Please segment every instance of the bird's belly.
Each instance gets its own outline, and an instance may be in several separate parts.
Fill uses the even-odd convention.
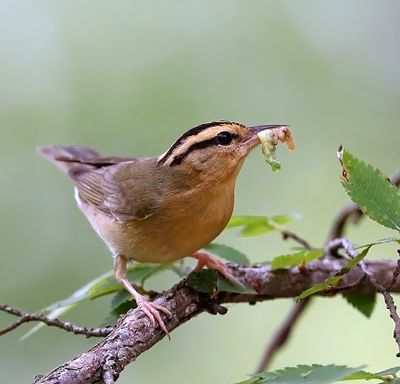
[[[173,261],[191,255],[209,243],[219,235],[226,225],[231,215],[231,210],[224,212],[204,212],[198,217],[192,212],[190,219],[178,219],[167,223],[166,217],[159,226],[151,224],[148,226],[143,223],[140,227],[135,230],[136,233],[134,238],[131,237],[123,254],[127,257],[136,261],[157,263]],[[128,238],[133,231],[128,229],[126,232]]]
[[[123,255],[129,259],[141,262],[160,263],[172,261],[189,256],[212,241],[225,227],[231,215],[233,207],[233,198],[231,203],[226,205],[226,200],[221,204],[208,204],[197,209],[181,209],[180,213],[158,212],[148,218],[126,222],[119,222],[91,206],[81,205],[80,207],[87,217],[95,230],[106,244],[114,256]]]

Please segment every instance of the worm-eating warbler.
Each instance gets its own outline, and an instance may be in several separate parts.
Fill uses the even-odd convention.
[[[190,256],[198,259],[197,269],[207,266],[217,270],[227,278],[232,279],[229,269],[222,263],[200,249],[219,235],[230,219],[234,204],[234,187],[237,176],[248,153],[261,142],[257,136],[261,131],[286,126],[272,125],[248,127],[235,122],[219,121],[200,125],[186,132],[164,153],[157,157],[102,157],[94,150],[78,146],[53,146],[40,148],[39,152],[68,174],[75,187],[75,196],[78,206],[88,219],[94,229],[112,252],[116,279],[133,295],[139,307],[155,325],[155,320],[167,334],[160,312],[171,315],[167,309],[149,301],[135,290],[127,278],[127,263],[132,260],[143,262],[162,263]]]

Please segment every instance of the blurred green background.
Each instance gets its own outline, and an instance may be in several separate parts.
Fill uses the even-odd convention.
[[[0,301],[34,311],[69,294],[86,282],[112,268],[111,256],[74,204],[70,182],[57,170],[34,153],[37,144],[80,144],[99,148],[104,154],[149,155],[162,153],[182,132],[204,121],[223,119],[235,120],[248,124],[291,123],[298,147],[294,154],[280,148],[278,155],[284,167],[280,174],[272,174],[258,150],[249,157],[237,183],[236,213],[269,215],[296,211],[304,217],[290,227],[316,245],[323,244],[333,216],[349,200],[340,185],[336,148],[341,144],[391,175],[400,165],[399,147],[400,91],[400,3],[396,1],[349,0],[329,1],[243,1],[235,0],[191,2],[175,1],[26,1],[4,0],[0,2],[0,232],[1,250]],[[253,305],[231,305],[227,316],[214,317],[204,314],[186,324],[125,369],[119,382],[229,383],[245,378],[254,368],[263,347],[292,304],[289,299]],[[274,360],[273,368],[302,363],[325,363],[366,364],[374,371],[397,365],[391,321],[380,298],[371,320],[367,320],[339,298],[316,300],[301,321],[289,345]],[[0,338],[0,369],[2,382],[25,383],[86,349],[96,341],[46,328],[26,341],[18,341],[28,326]],[[218,239],[247,253],[254,262],[289,252],[294,243],[282,242],[278,234],[243,240],[228,232]],[[110,300],[104,298],[72,312],[67,318],[77,323],[96,326],[104,320]],[[360,243],[393,234],[368,221],[351,231],[351,240]],[[162,290],[177,281],[173,275],[163,274],[148,286]],[[376,250],[373,257],[395,258],[395,247],[389,245]],[[0,326],[13,319],[0,313]]]

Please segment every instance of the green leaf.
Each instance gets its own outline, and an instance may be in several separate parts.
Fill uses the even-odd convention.
[[[262,382],[262,380],[257,378],[253,378],[237,383],[234,384],[261,384]]]
[[[360,371],[352,374],[343,379],[342,381],[361,380],[369,380],[373,379],[382,380],[383,378],[381,375],[368,372],[364,371]]]
[[[117,309],[122,305],[129,301],[131,302],[131,307],[136,307],[136,304],[133,298],[130,294],[130,293],[125,290],[124,290],[115,294],[111,301],[111,311],[115,311]]]
[[[337,287],[340,282],[342,278],[342,276],[338,276],[334,275],[327,279],[323,282],[315,285],[304,291],[296,298],[296,301],[299,301],[307,297],[322,291],[330,290],[331,289]]]
[[[346,300],[349,303],[355,308],[357,309],[364,315],[368,318],[370,318],[375,307],[376,303],[376,293],[354,293],[350,292],[342,294],[342,295]]]
[[[203,248],[210,252],[221,257],[222,258],[226,260],[231,261],[235,263],[243,265],[247,265],[251,263],[250,262],[246,255],[239,251],[231,247],[221,244],[216,243],[212,243]]]
[[[361,370],[364,367],[349,368],[351,367],[330,364],[325,366],[317,364],[311,365],[299,365],[296,367],[288,367],[274,371],[261,373],[254,376],[248,380],[236,384],[293,384],[297,383],[320,384],[325,384],[334,383],[338,381],[371,380],[382,380],[385,382],[398,383],[399,381],[396,375],[400,367],[396,367],[377,373],[372,373]]]
[[[351,198],[359,207],[362,211],[372,219],[387,227],[400,231],[400,190],[394,185],[389,180],[381,171],[358,159],[345,149],[341,147],[337,153],[342,165],[342,184]]]
[[[383,244],[396,243],[400,244],[400,238],[392,237],[387,237],[389,238],[384,238],[376,241],[365,244],[355,247],[355,249],[361,249],[365,247],[377,245]]]
[[[124,290],[124,289],[121,284],[116,283],[114,284],[110,282],[108,285],[108,283],[103,286],[96,287],[90,292],[88,297],[90,300],[94,300],[100,297]]]
[[[278,256],[273,259],[271,263],[272,269],[286,268],[303,264],[321,257],[323,254],[323,249],[308,250],[304,249],[303,250],[295,253]]]
[[[153,264],[139,263],[135,263],[132,267],[128,269],[128,278],[131,282],[135,282],[139,284],[143,285],[146,280],[158,273],[171,268],[172,264],[173,263]]]
[[[116,294],[112,300],[111,305],[111,310],[107,316],[102,322],[101,326],[114,325],[117,321],[121,315],[127,313],[131,309],[137,307],[136,303],[127,291],[121,291]]]
[[[247,381],[240,383],[243,384],[296,384],[300,383],[315,384],[330,384],[344,379],[354,373],[360,371],[361,367],[351,368],[346,366],[330,365],[323,366],[321,365],[314,364],[312,365],[299,365],[295,367],[288,367],[271,372],[259,374]]]
[[[285,225],[299,218],[299,214],[292,214],[282,215],[278,215],[270,217],[260,216],[233,216],[230,220],[226,228],[227,229],[242,227],[240,234],[240,236],[245,237],[255,236],[267,233],[273,231],[278,230],[278,231],[283,229]]]
[[[367,255],[369,251],[372,246],[367,246],[366,248],[355,257],[352,259],[336,273],[342,275],[349,272],[350,270],[359,264],[359,262],[363,260]]]
[[[188,286],[195,290],[199,292],[213,294],[219,292],[229,292],[247,294],[255,294],[257,293],[253,290],[244,286],[239,283],[235,283],[227,280],[218,274],[215,270],[209,269],[204,269],[197,272],[194,272],[188,275],[187,280]]]
[[[296,298],[296,301],[299,301],[313,294],[331,289],[336,287],[340,282],[344,274],[348,273],[351,269],[355,267],[359,262],[365,258],[369,251],[372,245],[369,245],[360,253],[355,257],[348,262],[338,271],[332,276],[328,278],[323,282],[315,285],[304,291]]]
[[[208,293],[212,293],[217,289],[218,275],[215,270],[206,269],[205,269],[189,274],[187,278],[187,282],[188,286],[195,290],[199,292]]]
[[[129,281],[137,283],[143,285],[145,281],[152,276],[170,267],[171,263],[159,264],[148,264],[136,263],[128,267],[128,277]],[[113,276],[110,279],[104,280],[92,287],[89,293],[89,299],[93,300],[106,295],[124,290],[121,284],[118,283]]]
[[[390,368],[383,371],[378,372],[377,374],[383,376],[388,376],[386,375],[392,376],[396,376],[397,374],[400,370],[400,366],[396,366],[391,368]]]
[[[217,289],[218,291],[223,292],[227,292],[245,294],[256,294],[258,293],[254,290],[243,285],[239,283],[235,283],[224,278],[218,274]]]
[[[363,371],[357,372],[348,376],[343,380],[368,380],[373,379],[384,380],[384,382],[388,382],[395,383],[399,381],[393,379],[398,379],[396,375],[400,369],[400,367],[398,366],[397,366],[380,372],[374,373],[367,372]]]

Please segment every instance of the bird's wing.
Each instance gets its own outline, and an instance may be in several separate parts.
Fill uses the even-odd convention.
[[[157,179],[158,172],[154,172],[156,163],[155,159],[140,159],[133,157],[101,157],[99,153],[89,148],[77,146],[52,146],[39,148],[38,152],[48,159],[70,176],[78,190],[80,199],[93,205],[104,213],[121,221],[128,221],[146,218],[156,210],[159,202],[159,191]]]
[[[91,204],[106,214],[124,222],[146,218],[154,212],[159,205],[160,199],[160,188],[154,187],[156,181],[154,177],[152,167],[143,167],[142,161],[135,160],[123,161],[110,166],[105,166],[91,171],[79,172],[79,168],[74,172],[69,173],[79,191],[79,195],[82,200]]]

